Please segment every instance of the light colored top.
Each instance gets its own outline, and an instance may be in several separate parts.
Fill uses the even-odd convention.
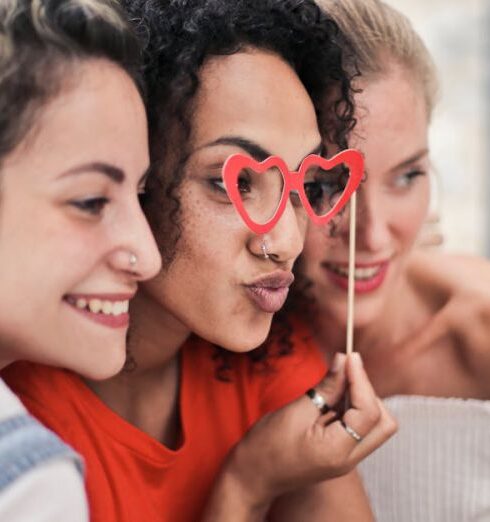
[[[29,521],[44,522],[88,522],[88,512],[83,480],[69,451],[65,451],[61,442],[53,435],[33,421],[19,400],[0,378],[0,426],[4,427],[8,426],[21,429],[3,429],[0,441],[0,451],[2,466],[0,466],[0,481],[6,485],[0,489],[0,521],[25,522]],[[40,447],[34,448],[22,445],[28,440],[38,442]],[[19,447],[24,448],[21,454],[12,458]],[[29,429],[33,426],[40,431]],[[29,458],[23,458],[30,452]],[[1,467],[8,465],[8,470]],[[27,418],[28,424],[23,423]]]
[[[385,399],[385,404],[399,422],[399,433],[363,462],[359,467],[378,522],[490,522],[490,401],[412,396],[396,396]]]

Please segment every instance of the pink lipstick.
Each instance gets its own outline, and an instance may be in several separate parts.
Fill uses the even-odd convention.
[[[248,296],[257,307],[262,311],[268,313],[274,313],[281,309],[285,302],[288,294],[290,285],[294,282],[294,277],[291,272],[281,271],[277,271],[261,277],[249,284],[244,285]]]
[[[386,277],[389,267],[389,260],[384,262],[365,264],[356,264],[355,270],[354,289],[357,294],[364,294],[376,291],[383,283]],[[322,266],[326,273],[329,280],[334,284],[347,292],[348,286],[348,265],[323,262]]]

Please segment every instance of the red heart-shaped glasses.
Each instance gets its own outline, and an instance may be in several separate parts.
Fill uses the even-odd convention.
[[[277,224],[285,209],[291,193],[298,197],[311,220],[318,225],[325,225],[344,208],[351,196],[358,187],[363,177],[364,163],[363,157],[359,151],[349,148],[328,159],[315,155],[309,155],[302,162],[298,171],[290,171],[284,161],[279,156],[272,156],[261,162],[242,154],[236,154],[229,157],[223,166],[222,175],[229,198],[248,227],[256,234],[266,234]]]

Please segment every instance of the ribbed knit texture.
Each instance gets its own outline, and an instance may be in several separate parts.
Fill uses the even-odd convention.
[[[412,396],[394,396],[384,401],[399,423],[399,432],[387,443],[364,461],[359,467],[378,522],[490,522],[490,401],[469,400]]]

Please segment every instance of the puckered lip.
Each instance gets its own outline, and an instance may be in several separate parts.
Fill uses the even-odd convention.
[[[267,288],[274,289],[287,288],[291,286],[294,281],[294,276],[292,272],[288,271],[281,270],[277,270],[277,271],[261,276],[257,278],[253,281],[244,285],[247,287],[252,288]]]
[[[131,293],[89,293],[75,293],[65,294],[64,299],[71,303],[75,303],[79,299],[84,299],[88,301],[96,299],[103,301],[111,301],[113,302],[130,300],[135,297],[136,291]]]

